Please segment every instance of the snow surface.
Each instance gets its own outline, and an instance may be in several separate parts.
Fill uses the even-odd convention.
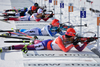
[[[89,12],[89,8],[91,7],[91,4],[87,2],[85,1],[87,0],[63,0],[65,4],[64,8],[61,9],[63,13],[62,17],[62,21],[60,22],[64,23],[62,22],[67,22],[68,20],[68,3],[73,3],[74,8],[74,12],[71,12],[70,15],[70,22],[74,25],[79,25],[80,23],[80,7],[84,7],[85,5],[86,9],[86,13],[87,11],[86,18],[82,18],[82,24],[86,24],[89,26],[87,27],[82,27],[82,32],[92,31],[93,32],[97,33],[97,14],[93,13],[92,14],[90,10]],[[0,67],[7,67],[5,66],[12,67],[23,67],[23,61],[22,63],[23,59],[22,52],[20,51],[10,51],[12,52],[8,52],[2,53],[0,61]],[[41,4],[39,5],[43,5],[45,2],[42,0],[0,0],[0,14],[5,11],[2,10],[13,8],[15,7],[16,9],[19,8],[28,7],[32,5],[33,5],[34,2],[37,2]],[[16,28],[15,25],[14,21],[9,21],[12,23],[8,24],[10,23],[7,23],[0,21],[1,25],[0,23],[0,29],[6,30],[7,29]],[[100,10],[100,0],[90,0],[93,1],[92,8],[95,9]],[[4,43],[4,40],[8,40],[10,39],[0,38],[0,47],[14,45],[16,44],[10,44]],[[58,5],[55,6],[56,10],[55,8],[55,13],[60,13],[60,11],[59,4],[60,0],[58,0]],[[88,45],[87,47],[90,49],[94,47],[97,47],[97,44],[92,44],[94,45]],[[79,27],[75,27],[75,30],[78,32],[76,33],[80,33],[80,29]],[[60,15],[55,15],[55,19],[56,18],[60,20]],[[49,7],[48,2],[49,1],[46,1],[46,5]],[[53,6],[53,3],[49,4],[52,6]],[[50,7],[51,11],[52,9],[52,7]],[[86,34],[86,36],[90,36],[88,35]],[[99,39],[99,43],[100,45],[100,41]],[[2,18],[1,16],[0,19]],[[12,38],[11,40],[13,40]],[[19,2],[21,3],[18,3]],[[100,33],[99,34],[100,36]],[[100,52],[100,49],[99,50]],[[13,61],[14,60],[16,61]]]

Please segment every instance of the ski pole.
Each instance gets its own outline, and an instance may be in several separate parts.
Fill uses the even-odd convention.
[[[23,41],[4,41],[4,43],[23,43]],[[29,43],[31,41],[27,41],[26,39],[25,43]]]

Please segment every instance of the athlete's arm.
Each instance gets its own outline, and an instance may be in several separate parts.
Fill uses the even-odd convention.
[[[74,45],[72,45],[72,44],[68,46],[67,45],[66,49],[60,37],[58,37],[56,41],[56,45],[57,43],[61,50],[63,50],[64,52],[68,52]]]
[[[53,32],[50,30],[50,26],[48,24],[45,28],[47,32],[50,36],[54,36],[57,32],[55,32],[57,31]]]
[[[83,42],[85,43],[80,47],[79,45],[75,45],[74,47],[79,51],[81,51],[87,46],[87,42]]]

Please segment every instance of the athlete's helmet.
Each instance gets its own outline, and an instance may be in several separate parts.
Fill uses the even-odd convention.
[[[53,26],[59,27],[60,23],[59,24],[59,20],[55,19],[51,22],[52,27]]]
[[[38,7],[38,3],[34,3],[34,6],[37,7]]]
[[[69,36],[75,36],[76,32],[73,28],[68,28],[65,34],[66,37],[66,35]]]
[[[26,29],[21,29],[18,31],[22,32],[26,31]]]

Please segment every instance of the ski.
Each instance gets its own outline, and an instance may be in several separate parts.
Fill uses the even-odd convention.
[[[9,36],[0,35],[0,37],[7,38],[11,38],[18,39],[27,40],[31,40],[32,38],[21,37]]]
[[[14,30],[0,30],[0,32],[14,32]]]
[[[11,23],[9,22],[5,19],[0,19],[0,21],[6,22],[7,23]]]
[[[8,33],[20,36],[24,36],[30,38],[32,38],[32,36],[30,36],[24,33],[19,31],[19,33],[11,32],[8,31]]]
[[[14,29],[12,30],[0,30],[0,32],[19,32],[20,29]]]
[[[4,15],[0,15],[0,17],[6,17]]]
[[[4,43],[29,43],[31,41],[4,41]]]

